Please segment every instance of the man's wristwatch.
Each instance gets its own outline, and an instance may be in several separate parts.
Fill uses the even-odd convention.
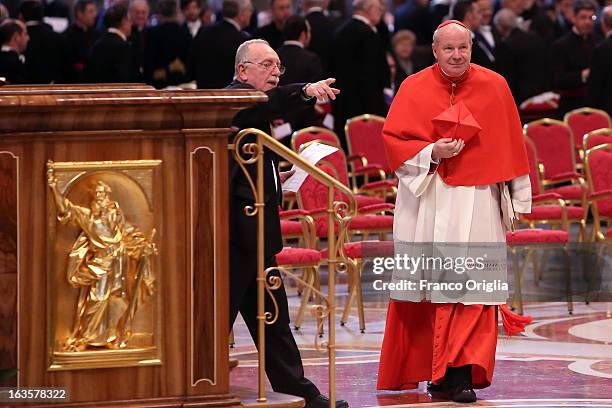
[[[306,99],[310,99],[311,97],[312,96],[308,96],[307,92],[306,92],[308,88],[313,84],[311,83],[306,83],[302,88],[301,93],[302,91],[302,96]]]

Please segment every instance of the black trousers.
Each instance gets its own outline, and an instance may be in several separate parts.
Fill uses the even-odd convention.
[[[288,303],[284,285],[276,290],[272,291],[278,304],[278,319],[273,325],[266,325],[265,342],[265,357],[266,373],[274,391],[301,397],[308,401],[317,397],[320,393],[317,387],[309,380],[304,377],[304,372],[300,353],[289,325]],[[246,254],[230,242],[230,327],[232,327],[239,311],[241,314],[257,347],[258,336],[257,303],[257,257],[252,254]],[[274,313],[273,303],[266,291],[265,298],[265,310]],[[276,266],[275,257],[265,259],[265,268]],[[275,276],[280,276],[279,272],[275,271]]]

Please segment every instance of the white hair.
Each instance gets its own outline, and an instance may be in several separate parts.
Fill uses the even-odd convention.
[[[493,19],[494,25],[508,31],[511,31],[518,27],[518,16],[511,9],[503,8],[496,13]]]
[[[270,46],[266,40],[260,39],[253,39],[245,42],[240,45],[237,50],[235,58],[235,67],[234,80],[238,79],[238,65],[243,63],[249,60],[249,53],[250,47],[254,44],[264,44]]]
[[[379,0],[353,0],[353,11],[364,11],[368,9],[373,3],[378,3],[381,1]]]

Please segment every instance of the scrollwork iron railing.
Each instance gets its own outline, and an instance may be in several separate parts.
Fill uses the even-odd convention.
[[[351,219],[357,212],[357,205],[350,189],[323,171],[317,168],[267,134],[257,129],[249,128],[241,131],[234,137],[234,143],[229,146],[236,161],[244,173],[253,192],[254,200],[253,206],[245,206],[244,211],[246,216],[258,216],[257,248],[258,322],[258,402],[266,402],[265,383],[265,325],[274,323],[278,317],[278,305],[273,295],[273,291],[281,287],[281,277],[269,274],[275,270],[286,274],[299,281],[321,297],[325,305],[314,305],[311,310],[317,321],[318,334],[327,317],[328,323],[328,340],[319,342],[317,334],[315,334],[315,349],[328,352],[329,368],[329,390],[330,408],[335,405],[335,272],[346,272],[348,261],[344,254],[343,245],[348,239],[347,226]],[[282,267],[272,267],[265,270],[264,249],[264,199],[263,156],[265,147],[291,163],[300,167],[319,182],[327,187],[327,212],[328,242],[328,292],[326,296],[311,284]],[[265,311],[265,292],[271,296],[274,306],[274,313]],[[256,178],[255,183],[245,165],[256,165]],[[336,191],[347,197],[348,203],[334,200]],[[249,135],[251,140],[246,140]]]

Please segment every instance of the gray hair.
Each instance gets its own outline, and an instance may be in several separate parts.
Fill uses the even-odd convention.
[[[503,8],[496,13],[493,19],[494,25],[505,31],[509,32],[513,30],[518,27],[519,20],[517,15],[511,9]]]
[[[392,41],[392,46],[395,47],[399,42],[406,41],[410,41],[414,46],[416,43],[416,35],[410,30],[405,29],[401,29],[394,34],[391,41]]]
[[[473,42],[472,37],[472,31],[467,28],[457,24],[454,25],[456,25],[467,32],[468,34],[469,42],[471,46]],[[432,38],[433,43],[436,43],[438,39],[440,28],[439,28],[434,31]],[[445,26],[446,27],[441,27],[443,28],[447,27]]]
[[[222,16],[226,18],[235,18],[243,10],[247,8],[250,4],[250,0],[223,0],[222,5]]]
[[[235,58],[235,65],[234,80],[238,79],[238,65],[243,63],[249,60],[249,50],[252,44],[264,44],[270,46],[266,40],[260,39],[253,39],[245,42],[240,45],[237,50]]]
[[[368,9],[373,3],[380,3],[380,0],[353,0],[353,11],[364,11]]]

